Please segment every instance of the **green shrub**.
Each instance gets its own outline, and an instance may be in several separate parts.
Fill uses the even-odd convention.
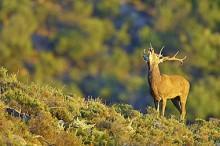
[[[0,144],[3,145],[44,145],[53,144],[62,146],[69,145],[93,145],[97,146],[102,145],[106,145],[110,146],[117,145],[133,145],[137,146],[148,145],[214,145],[220,142],[220,120],[204,121],[206,120],[196,120],[194,124],[187,125],[179,121],[176,117],[166,118],[158,115],[157,111],[153,108],[148,108],[147,114],[143,114],[138,111],[133,109],[132,106],[125,104],[116,104],[112,106],[108,106],[104,104],[99,100],[85,100],[82,97],[66,95],[61,91],[52,87],[34,84],[28,85],[18,82],[16,78],[9,75],[7,73],[4,69],[0,69],[0,86],[1,90],[0,99]],[[29,113],[31,116],[31,120],[25,123],[19,118],[13,117],[13,115],[8,115],[5,111],[5,107],[11,107],[21,111],[23,113]]]

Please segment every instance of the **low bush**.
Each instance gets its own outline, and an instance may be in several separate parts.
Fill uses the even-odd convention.
[[[220,143],[220,121],[216,119],[211,121],[197,120],[192,124],[187,125],[174,117],[169,118],[161,117],[154,109],[149,107],[146,114],[141,113],[138,111],[133,109],[132,106],[125,104],[116,104],[112,106],[108,106],[104,104],[99,100],[83,100],[85,99],[77,96],[66,95],[61,91],[48,86],[38,85],[33,83],[29,85],[24,84],[18,81],[14,75],[8,75],[6,70],[2,68],[0,72],[0,141],[1,145],[53,145],[51,144],[62,146],[73,145],[107,145],[111,146],[116,145],[129,145],[133,146],[152,145],[214,145]],[[26,122],[22,121],[21,119],[8,114],[5,110],[8,107],[13,108],[22,113],[26,113],[30,115],[31,119]]]

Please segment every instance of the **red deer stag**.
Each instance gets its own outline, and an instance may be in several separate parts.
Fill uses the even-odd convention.
[[[183,77],[178,75],[169,75],[161,74],[159,68],[159,64],[165,61],[180,61],[182,64],[186,57],[186,55],[184,58],[180,59],[176,58],[178,52],[173,56],[172,57],[166,56],[165,57],[161,54],[163,49],[164,48],[161,49],[159,54],[155,53],[153,48],[151,46],[148,51],[148,54],[144,49],[144,54],[143,59],[147,62],[148,68],[148,80],[150,88],[151,93],[154,98],[154,100],[155,106],[158,112],[160,111],[160,102],[162,99],[162,113],[163,117],[164,115],[167,99],[171,99],[171,100],[180,113],[181,115],[181,120],[184,120],[186,114],[186,110],[185,105],[186,107],[186,102],[189,91],[190,85],[188,81]]]

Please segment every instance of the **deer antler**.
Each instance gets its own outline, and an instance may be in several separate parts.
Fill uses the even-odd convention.
[[[150,43],[150,48],[153,48],[151,42]]]
[[[163,46],[160,51],[159,56],[163,57],[162,56],[162,52],[164,48],[164,46]]]
[[[174,56],[170,57],[169,56],[165,57],[162,56],[161,62],[168,61],[180,61],[182,64],[185,59],[186,59],[186,55],[185,57],[181,59],[177,58],[176,57],[179,52],[178,50],[177,52]]]

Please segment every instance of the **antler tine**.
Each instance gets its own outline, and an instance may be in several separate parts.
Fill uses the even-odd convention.
[[[186,56],[181,59],[178,59],[178,62],[179,60],[182,64],[183,62],[186,58]]]
[[[150,43],[150,48],[153,48],[151,42]]]
[[[177,51],[173,57],[176,57],[178,55],[179,51]]]
[[[180,64],[183,64],[183,61],[188,57],[186,56],[183,58],[178,60],[182,63]]]
[[[162,56],[162,52],[164,48],[164,46],[163,46],[160,51],[159,55]]]
[[[180,61],[182,64],[183,62],[186,58],[186,55],[185,57],[181,59],[175,57],[178,55],[179,51],[177,51],[173,57],[169,58],[169,60],[173,60]]]
[[[166,60],[173,61],[180,61],[182,64],[183,62],[186,58],[186,55],[184,58],[180,59],[181,58],[176,58],[176,57],[179,52],[178,50],[177,53],[174,53],[176,54],[171,57],[163,57],[161,61],[163,62],[164,61],[168,61]]]
[[[172,58],[174,58],[178,55],[179,51],[178,50]],[[184,60],[188,57],[186,56],[185,56],[181,59],[179,59],[183,61]],[[178,59],[177,57],[176,59]]]
[[[186,56],[184,56],[184,58],[181,59],[184,60],[188,57]]]

